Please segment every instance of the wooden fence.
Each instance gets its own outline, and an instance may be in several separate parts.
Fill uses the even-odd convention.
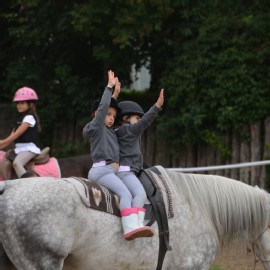
[[[231,132],[224,134],[224,138],[232,154],[226,161],[222,160],[221,153],[213,147],[202,143],[191,147],[180,146],[177,150],[177,154],[171,154],[167,146],[166,140],[154,140],[155,136],[154,131],[154,125],[149,128],[142,136],[142,149],[146,163],[152,166],[153,165],[158,164],[168,168],[191,168],[240,163],[259,161],[270,159],[270,116],[263,121],[254,123],[243,130],[250,140],[245,142],[241,141],[239,134]],[[267,170],[270,166],[266,165],[264,166],[255,166],[231,169],[218,170],[214,171],[203,171],[198,173],[209,174],[216,174],[232,178],[254,186],[257,185],[264,188],[269,188],[269,180],[267,180]]]
[[[248,162],[265,160],[270,159],[270,116],[263,121],[254,123],[243,130],[250,139],[248,142],[241,141],[239,134],[227,132],[224,137],[232,153],[231,157],[224,162],[219,151],[210,146],[205,144],[201,144],[191,147],[179,146],[178,149],[174,149],[174,155],[169,149],[165,140],[155,140],[155,124],[151,125],[142,136],[142,151],[145,161],[149,166],[158,165],[168,168],[173,167],[188,168],[210,166]],[[242,168],[200,172],[204,174],[217,174],[239,180],[248,184],[255,185],[265,188],[269,188],[267,177],[267,170],[270,166],[258,166],[254,167],[246,167]],[[75,121],[73,123],[64,121],[52,130],[53,138],[52,148],[61,140],[65,145],[80,144],[82,141],[82,123]],[[14,118],[14,109],[7,105],[0,104],[0,123],[2,128],[0,130],[0,138],[6,137],[10,131]],[[89,153],[89,147],[85,143],[84,148],[85,153]]]

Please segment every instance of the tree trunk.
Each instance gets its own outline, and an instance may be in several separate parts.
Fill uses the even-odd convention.
[[[264,126],[264,136],[263,155],[263,159],[265,160],[269,160],[270,158],[270,117],[268,117],[265,119]],[[269,189],[270,187],[270,181],[268,180],[270,175],[270,165],[266,165],[262,167],[262,182],[264,183],[263,188],[265,188]]]
[[[232,135],[232,164],[235,164],[240,162],[240,142],[239,135],[237,133],[233,132]],[[235,169],[231,169],[231,176],[230,176],[232,179],[239,180],[239,169],[237,168]]]
[[[240,146],[240,163],[250,162],[250,144],[246,142],[241,141]],[[251,168],[249,167],[242,167],[244,168],[240,168],[240,175],[239,179],[243,182],[247,184],[250,184],[250,174]],[[246,126],[242,129],[245,132],[243,133],[249,134],[249,128],[250,127]]]
[[[256,161],[260,161],[261,159],[261,146],[260,142],[261,134],[261,127],[260,122],[257,122],[251,125],[251,162]],[[261,166],[253,166],[251,169],[251,184],[252,186],[259,185],[265,184],[263,183],[259,183],[260,178]]]

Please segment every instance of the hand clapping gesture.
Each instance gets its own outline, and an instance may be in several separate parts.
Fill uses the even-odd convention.
[[[110,70],[109,72],[108,70],[108,82],[107,87],[109,88],[113,88],[116,84],[118,82],[118,78],[114,76],[114,72]]]
[[[113,94],[112,97],[117,100],[118,97],[120,93],[121,89],[121,83],[118,79],[115,85],[115,89]]]

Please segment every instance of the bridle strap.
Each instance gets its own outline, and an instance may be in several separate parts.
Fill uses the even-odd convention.
[[[255,253],[255,245],[253,241],[252,246],[252,251],[254,259],[254,261],[253,259],[254,263],[253,270],[255,270],[256,266],[256,265],[258,261],[257,257]]]
[[[256,266],[256,265],[258,262],[258,256],[256,256],[255,249],[255,244],[258,240],[266,231],[266,230],[270,228],[268,225],[263,232],[259,234],[259,235],[255,240],[251,242],[252,250],[254,258],[254,265],[253,270],[255,270]],[[270,260],[264,260],[260,259],[261,262],[270,262]]]

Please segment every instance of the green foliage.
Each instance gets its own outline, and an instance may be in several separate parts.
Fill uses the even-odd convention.
[[[231,155],[222,134],[232,130],[241,133],[243,126],[263,118],[269,114],[270,80],[270,41],[269,37],[270,19],[270,2],[265,0],[255,1],[205,1],[187,0],[174,1],[164,0],[142,1],[138,0],[132,1],[111,0],[107,1],[77,1],[5,0],[1,2],[0,17],[1,48],[0,53],[0,99],[10,100],[17,88],[25,84],[36,89],[40,97],[38,109],[43,127],[44,141],[49,144],[53,139],[52,131],[63,119],[73,121],[88,117],[91,104],[96,97],[100,96],[106,83],[107,70],[112,69],[118,74],[124,88],[130,88],[130,66],[135,63],[137,69],[150,60],[149,66],[152,77],[149,98],[140,94],[132,97],[147,109],[154,103],[161,87],[165,88],[165,105],[158,122],[158,134],[174,148],[180,144],[189,145],[205,142],[220,150],[225,158]]]
[[[263,118],[269,114],[269,71],[269,49],[270,42],[268,33],[270,16],[268,10],[257,9],[255,4],[241,8],[237,5],[212,9],[208,3],[199,3],[190,10],[174,10],[174,17],[179,18],[178,29],[174,26],[166,25],[172,32],[168,38],[175,37],[169,45],[170,51],[163,63],[165,71],[161,80],[162,84],[165,88],[167,96],[167,102],[166,113],[162,118],[159,125],[160,134],[167,137],[168,141],[174,144],[192,144],[202,141],[212,145],[221,150],[224,156],[229,155],[228,149],[224,143],[221,134],[228,130],[235,130],[240,132],[243,126]]]
[[[85,150],[89,148],[89,144],[88,142],[80,141],[76,143],[68,143],[68,144],[64,141],[59,141],[54,145],[53,150],[51,153],[51,155],[56,157],[59,158],[68,157],[77,155],[81,155],[86,153]]]

